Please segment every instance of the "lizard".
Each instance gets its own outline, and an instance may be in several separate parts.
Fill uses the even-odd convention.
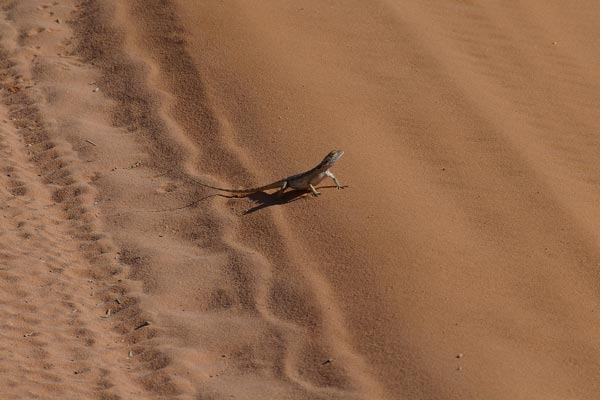
[[[314,187],[327,177],[333,179],[337,189],[343,188],[332,172],[329,170],[344,153],[342,150],[332,150],[318,165],[308,171],[293,175],[287,177],[266,185],[253,188],[241,189],[235,189],[223,188],[206,184],[192,178],[189,178],[202,186],[230,193],[249,194],[272,189],[280,189],[275,193],[278,197],[282,195],[287,188],[299,190],[310,190],[313,196],[317,196],[321,194]]]

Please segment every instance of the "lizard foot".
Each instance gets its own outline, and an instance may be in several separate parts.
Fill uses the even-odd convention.
[[[309,187],[313,195],[313,196],[317,197],[316,196],[320,195],[320,192],[317,191],[315,187],[311,184],[309,184]]]

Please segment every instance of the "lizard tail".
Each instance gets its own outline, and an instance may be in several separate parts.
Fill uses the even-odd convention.
[[[261,187],[245,189],[237,189],[223,188],[210,185],[206,184],[188,176],[189,179],[202,186],[221,191],[232,193],[252,193],[274,188],[274,186],[272,185],[266,185]]]

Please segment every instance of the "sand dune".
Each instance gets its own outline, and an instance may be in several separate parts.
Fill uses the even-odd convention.
[[[600,393],[598,335],[599,196],[597,122],[600,115],[598,5],[586,0],[566,8],[559,1],[489,2],[316,1],[200,2],[185,0],[21,1],[4,1],[0,33],[0,169],[0,317],[0,398],[363,399],[591,399]],[[239,199],[220,196],[193,180],[237,188],[264,184],[312,167],[333,147],[347,151],[333,170],[347,189],[321,188],[322,197],[290,192],[278,202],[263,192]]]

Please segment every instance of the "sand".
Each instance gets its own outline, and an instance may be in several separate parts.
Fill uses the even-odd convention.
[[[51,1],[0,1],[0,390],[1,399],[545,399],[592,399],[600,393],[599,299],[600,235],[600,146],[597,123],[600,118],[600,31],[596,28],[600,10],[596,2],[584,0],[567,6],[558,0],[518,2],[426,1],[319,1],[65,0]],[[241,198],[225,197],[192,181],[237,188],[264,184],[313,167],[334,147],[346,152],[332,170],[347,188],[337,191],[325,180],[318,199],[303,192],[290,192],[278,200],[262,192]]]

